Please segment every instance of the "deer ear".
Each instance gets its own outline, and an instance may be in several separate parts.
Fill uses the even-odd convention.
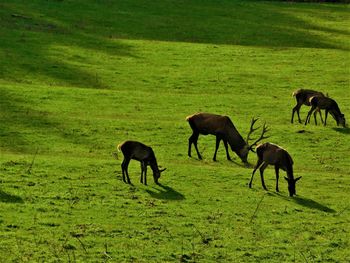
[[[168,168],[164,168],[164,169],[159,170],[160,173],[166,170]]]
[[[254,153],[256,153],[256,152],[252,147],[248,147],[250,148],[248,149]]]
[[[289,182],[289,178],[288,177],[284,177],[285,180]]]
[[[302,176],[298,177],[295,179],[295,183],[296,182],[302,178]]]

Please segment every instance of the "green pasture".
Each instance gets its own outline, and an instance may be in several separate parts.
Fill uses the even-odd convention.
[[[350,27],[349,6],[342,4],[316,4],[273,1],[197,0],[186,1],[164,0],[147,1],[141,0],[28,0],[0,1],[0,262],[347,262],[350,257],[350,218],[349,214],[350,172],[350,129],[338,127],[330,115],[326,128],[320,125],[290,124],[292,109],[295,104],[292,92],[301,87],[323,91],[336,100],[341,110],[350,122],[349,69]],[[249,154],[250,167],[246,167],[232,151],[233,162],[227,161],[223,145],[219,149],[217,162],[212,161],[215,144],[214,136],[200,136],[198,146],[205,160],[199,161],[193,148],[192,159],[187,156],[188,139],[192,132],[185,117],[199,111],[229,115],[242,137],[246,138],[252,116],[259,117],[259,126],[266,122],[270,128],[268,141],[284,146],[293,157],[295,176],[303,176],[296,186],[298,196],[289,198],[286,182],[281,171],[280,193],[275,192],[275,178],[273,166],[265,170],[265,179],[269,191],[263,191],[258,172],[250,190],[247,186],[257,157],[253,152]],[[127,139],[140,141],[152,147],[161,166],[167,168],[160,179],[161,186],[154,184],[150,168],[148,174],[148,187],[140,183],[140,164],[133,160],[128,168],[133,186],[123,183],[120,165],[124,156],[112,157],[117,145]],[[303,105],[301,115],[304,121],[309,108]]]

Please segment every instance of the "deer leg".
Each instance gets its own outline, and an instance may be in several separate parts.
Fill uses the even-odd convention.
[[[301,121],[299,111],[302,104],[299,104],[299,103],[293,108],[292,113],[291,123],[293,123],[293,122],[295,111],[297,112],[298,118],[299,123],[301,123]]]
[[[194,145],[199,159],[201,160],[202,158],[198,150],[197,143],[199,135],[199,133],[193,132],[194,133],[190,136],[189,140],[188,155],[190,158],[191,156],[191,146],[193,142]]]
[[[309,121],[312,113],[315,109],[317,107],[312,106],[311,110],[309,111],[305,122],[305,124],[306,126]]]
[[[125,165],[124,166],[125,160],[126,159],[124,159],[121,165],[122,172],[122,176],[123,182],[127,183],[126,182],[125,177],[125,173],[124,169]]]
[[[260,173],[262,185],[265,190],[268,190],[266,187],[264,180],[263,173],[265,169],[268,165],[269,164],[265,163],[260,167],[259,171],[260,169]]]
[[[144,167],[144,162],[142,161],[140,162],[141,166],[141,172],[140,183],[143,183],[143,179]]]
[[[299,123],[302,123],[300,116],[300,106],[297,111],[298,119]]]
[[[145,184],[146,186],[147,184],[147,178],[146,180],[147,172],[147,162],[145,161],[141,161],[141,177],[140,182]]]
[[[263,162],[263,161],[262,159],[258,159],[257,163],[253,171],[250,182],[249,183],[249,188],[253,187],[252,186],[252,183],[254,175],[256,171]]]
[[[125,183],[129,183],[130,184],[131,182],[129,178],[128,171],[128,167],[130,160],[131,159],[124,158],[124,159],[121,166],[122,166],[123,180]],[[127,178],[127,182],[126,180]]]
[[[316,126],[317,124],[317,122],[316,115],[318,111],[316,111],[318,110],[314,111],[313,116],[314,114],[314,120]]]
[[[227,158],[227,160],[231,161],[231,157],[230,157],[228,149],[228,145],[227,140],[223,139],[224,144],[226,152]]]
[[[323,118],[322,115],[321,111],[318,107],[318,110],[322,124],[324,124]]]
[[[328,115],[328,110],[325,110],[325,117],[324,126],[326,126],[326,123]]]
[[[147,185],[147,163],[145,163],[144,166],[144,184]]]
[[[188,148],[188,156],[191,157],[191,145],[192,147],[194,133],[189,137]]]
[[[276,180],[276,192],[279,192],[278,182],[279,178],[279,168],[276,164],[275,166]]]
[[[216,161],[216,157],[220,142],[222,138],[220,137],[222,136],[217,135],[216,138],[216,143],[215,150],[213,158],[213,161]]]

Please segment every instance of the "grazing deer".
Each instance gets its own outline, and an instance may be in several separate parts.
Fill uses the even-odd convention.
[[[250,138],[251,133],[259,128],[253,128],[254,124],[257,120],[253,118],[251,124],[250,130],[247,137],[247,140],[245,141],[236,129],[229,117],[214,114],[206,113],[198,113],[185,117],[193,131],[193,134],[189,137],[188,156],[191,157],[191,147],[193,143],[194,145],[199,159],[203,159],[202,158],[198,150],[197,143],[199,134],[206,135],[210,134],[216,136],[216,146],[214,154],[213,160],[216,161],[216,156],[221,139],[225,145],[227,159],[231,160],[228,150],[228,143],[231,148],[240,158],[244,163],[247,163],[247,158],[249,150],[254,151],[252,147],[256,145],[261,140],[269,137],[264,136],[268,129],[265,123],[263,127],[261,136],[252,144],[248,145]]]
[[[287,180],[288,184],[289,195],[292,196],[296,194],[295,184],[301,177],[294,179],[293,174],[293,161],[291,157],[287,151],[277,145],[266,142],[268,143],[261,144],[256,147],[256,151],[258,158],[257,163],[253,171],[249,185],[250,189],[252,187],[252,183],[255,171],[260,167],[260,172],[262,185],[265,190],[267,190],[264,180],[263,173],[266,168],[269,164],[275,166],[276,180],[276,191],[279,192],[278,184],[279,176],[279,169],[285,170],[288,176],[284,178]]]
[[[293,123],[294,116],[295,112],[297,112],[298,118],[299,123],[301,123],[300,114],[300,109],[303,104],[309,106],[311,106],[310,102],[310,98],[314,96],[322,97],[326,97],[322,92],[306,89],[300,89],[295,91],[294,91],[292,95],[293,96],[296,98],[297,104],[294,108],[293,107],[292,114],[291,123]],[[319,112],[322,124],[323,122],[323,120],[322,115],[320,109],[317,109],[314,113],[314,119],[316,124],[317,124],[316,117],[316,113]]]
[[[147,165],[151,165],[150,166],[153,171],[153,175],[154,181],[157,185],[161,174],[166,168],[159,170],[156,158],[152,148],[145,145],[139,142],[135,141],[126,141],[118,145],[118,150],[122,152],[124,156],[124,159],[121,165],[123,177],[123,180],[126,184],[126,179],[127,177],[127,183],[131,183],[128,173],[128,166],[131,159],[137,160],[137,161],[141,162],[141,177],[140,182],[147,185],[147,180],[146,176],[147,170]],[[125,177],[126,174],[126,178]]]
[[[341,125],[345,128],[345,118],[344,114],[342,114],[335,100],[332,99],[327,97],[322,97],[314,96],[310,98],[310,104],[312,107],[310,111],[309,111],[305,122],[305,126],[309,121],[312,113],[315,109],[324,109],[325,111],[325,117],[324,126],[326,126],[327,117],[329,112],[336,121],[337,125]]]

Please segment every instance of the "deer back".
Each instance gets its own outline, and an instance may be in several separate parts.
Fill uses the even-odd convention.
[[[121,144],[118,148],[121,150],[125,157],[136,160],[141,161],[151,161],[156,158],[155,157],[152,148],[147,146],[142,143],[135,141],[125,141],[125,142]]]
[[[288,170],[292,168],[293,162],[292,158],[286,150],[279,146],[271,143],[263,143],[265,144],[260,144],[256,149],[257,154],[259,159],[261,159],[268,164],[275,165],[277,165],[284,170]]]
[[[295,96],[297,101],[300,103],[302,103],[308,106],[311,106],[310,102],[310,98],[314,96],[323,97],[325,97],[323,93],[318,91],[307,89],[300,89],[294,92],[293,91],[293,96]]]
[[[246,143],[233,124],[231,120],[228,116],[224,116],[215,114],[207,113],[197,113],[187,117],[186,120],[190,122],[191,128],[204,135],[210,134],[223,136],[229,143],[233,151],[237,151],[239,149],[243,148]]]
[[[186,119],[190,124],[192,129],[194,129],[201,134],[207,135],[208,134],[216,135],[217,134],[224,131],[225,125],[225,120],[226,122],[225,116],[207,113],[197,113],[195,114],[187,117]]]

